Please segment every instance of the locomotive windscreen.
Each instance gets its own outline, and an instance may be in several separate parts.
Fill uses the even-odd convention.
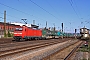
[[[22,31],[24,29],[20,28],[16,28],[15,31]]]

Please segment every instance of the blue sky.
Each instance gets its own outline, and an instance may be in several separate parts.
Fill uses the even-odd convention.
[[[78,29],[85,26],[90,29],[90,0],[0,0],[0,17],[3,17],[1,18],[0,19],[1,23],[3,20],[2,18],[4,17],[4,14],[3,14],[6,9],[6,18],[7,22],[20,22],[25,23],[20,19],[25,18],[27,19],[27,23],[29,24],[33,23],[33,20],[35,20],[35,24],[39,24],[40,27],[45,27],[45,24],[47,20],[48,26],[46,27],[54,27],[55,24],[56,29],[61,29],[61,23],[64,23],[64,31],[67,32],[74,32],[74,29]]]

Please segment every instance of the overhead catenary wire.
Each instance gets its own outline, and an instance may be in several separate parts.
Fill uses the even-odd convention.
[[[2,3],[0,3],[0,5],[2,5],[11,9],[15,10],[24,14],[29,15],[34,17],[36,17],[27,13],[14,8],[9,6]],[[30,1],[36,5],[40,8],[44,10],[46,12],[51,15],[57,19],[58,19],[58,18],[46,10],[37,4],[31,0],[28,1]],[[59,20],[60,20],[60,19],[59,18]]]
[[[24,12],[14,8],[9,6],[2,3],[0,3],[0,5],[2,5],[9,8],[22,13],[29,15],[28,13]],[[5,14],[8,16],[13,17],[19,19],[19,18],[11,15]],[[1,13],[0,11],[0,14],[4,14],[5,13]],[[6,20],[10,20],[12,19],[8,19]],[[31,14],[30,16],[32,16]]]
[[[76,3],[71,0],[72,7],[74,2],[77,9],[77,7]],[[84,22],[89,23],[89,21],[87,21],[88,19],[85,21],[81,22],[82,25]],[[78,8],[77,10],[79,11]],[[82,19],[84,18],[79,18]],[[80,15],[80,14],[79,13],[79,15]]]
[[[76,7],[77,8],[78,8],[78,7],[75,1],[73,0],[74,1],[71,0],[72,4],[74,3]],[[90,18],[88,19],[87,19],[84,21],[82,22],[86,22],[86,20],[88,24],[90,22],[88,21]],[[78,12],[80,12],[78,9],[77,10]],[[81,14],[79,13],[79,17]],[[83,19],[83,18],[84,17],[80,18]]]
[[[11,7],[2,3],[0,3],[0,5],[7,7],[14,10],[24,14],[27,15],[37,18],[40,20],[45,20],[43,19],[30,14],[17,9],[13,7]],[[8,16],[13,17],[19,19],[21,19],[14,16],[6,14]],[[16,20],[10,19],[6,19],[10,21],[14,21]],[[5,13],[0,13],[3,14]]]
[[[17,17],[10,15],[6,14],[6,15],[11,17],[14,18],[19,19],[19,17]],[[4,14],[5,13],[1,13],[0,11],[0,14]],[[8,20],[9,20],[9,19],[8,18]]]
[[[45,20],[36,16],[32,15],[32,16],[41,20]],[[18,2],[24,5],[25,5],[27,4],[23,3],[19,0],[18,1]],[[28,5],[28,7],[29,7],[29,6]]]
[[[0,5],[1,5],[5,6],[9,8],[17,11],[23,13],[27,15],[34,16],[27,13],[14,8],[9,6],[2,3],[0,3]]]
[[[59,14],[55,8],[46,0],[49,6],[59,15]]]
[[[55,13],[56,12],[59,17],[60,15],[54,7],[50,4],[48,0],[46,0],[48,4],[52,9],[52,11],[53,9]],[[60,18],[61,18],[61,17],[60,16]],[[59,18],[59,20],[60,20],[60,19]]]
[[[73,0],[74,1],[71,0],[72,4],[74,4],[79,15],[80,16],[81,15],[79,9],[78,11],[78,7],[75,1]],[[81,17],[80,18],[81,20]]]
[[[28,13],[22,11],[15,8],[9,6],[2,3],[0,3],[0,5],[2,5],[9,8],[19,12],[24,14],[27,15],[32,16],[36,18],[41,19],[37,17]]]
[[[55,18],[59,20],[61,20],[55,16],[51,13],[39,5],[31,0],[28,0],[43,10]]]
[[[27,15],[37,18],[41,20],[45,20],[43,19],[30,14],[17,9],[9,6],[2,3],[0,3],[0,5],[7,7],[14,10],[24,14]],[[11,15],[5,14],[8,16],[13,17],[19,19],[21,18],[19,18]],[[11,20],[12,22],[12,19],[8,19],[6,20]],[[0,13],[3,14],[5,13]]]
[[[78,14],[73,6],[73,1],[71,0],[72,1],[69,0],[68,1],[70,4],[75,13],[80,20],[80,18]]]
[[[73,3],[73,1],[71,0],[72,5]]]
[[[17,17],[10,15],[6,14],[6,15],[11,17],[14,18],[19,19],[19,17]],[[5,19],[8,20],[13,21],[11,20],[15,21],[12,19]],[[5,18],[0,16],[0,18],[4,19]],[[1,13],[0,11],[0,14],[4,14],[5,13]]]

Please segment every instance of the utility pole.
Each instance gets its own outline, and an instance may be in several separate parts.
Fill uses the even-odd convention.
[[[6,37],[6,11],[4,11],[4,37]]]
[[[75,37],[76,39],[76,35],[77,29],[75,29]]]
[[[47,20],[46,22],[46,29],[47,27]]]
[[[63,22],[62,24],[62,40],[63,38]]]
[[[63,22],[62,24],[62,33],[63,31]]]
[[[33,20],[33,25],[35,25],[35,20]]]
[[[54,27],[53,29],[54,37],[52,38],[55,38],[55,23],[53,23]]]

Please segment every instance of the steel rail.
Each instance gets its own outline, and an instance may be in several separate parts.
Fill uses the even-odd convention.
[[[68,47],[73,45],[77,43],[78,41],[79,43],[79,39],[77,42],[72,43],[69,45],[62,48],[61,50],[57,51],[54,53],[50,55],[43,58],[43,60],[47,60],[51,58],[53,57],[51,56],[53,56],[61,51],[62,51]]]
[[[83,43],[83,41],[73,49],[64,59],[65,60],[69,60],[72,55],[76,52],[80,45],[81,46]]]
[[[52,41],[54,42],[43,43],[36,45],[25,47],[15,49],[3,51],[0,53],[0,57],[5,56],[12,54],[18,53],[30,50],[39,48],[51,45],[56,44],[62,42],[60,41],[54,41],[56,42]]]

